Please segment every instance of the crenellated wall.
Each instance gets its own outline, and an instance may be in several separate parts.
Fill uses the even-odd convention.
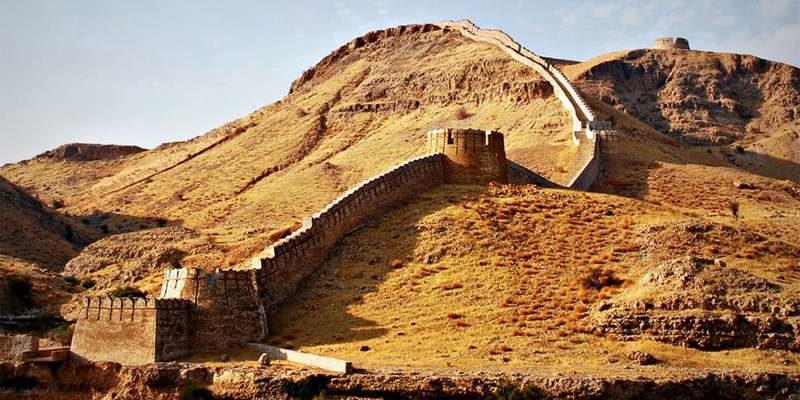
[[[442,154],[431,154],[407,161],[382,174],[366,180],[347,191],[311,217],[306,219],[300,229],[265,250],[264,255],[253,259],[253,266],[257,274],[259,285],[265,290],[268,307],[284,301],[297,290],[298,286],[322,263],[328,250],[342,237],[372,215],[387,210],[398,202],[424,190],[440,184],[444,181]]]
[[[653,46],[654,49],[675,49],[690,50],[689,43],[687,39],[680,37],[662,37],[656,39]]]
[[[192,315],[193,332],[190,339],[193,348],[208,350],[222,349],[249,341],[257,341],[263,339],[267,333],[266,315],[261,291],[258,285],[257,270],[218,270],[211,272],[205,272],[198,269],[181,268],[166,270],[160,295],[161,299],[184,299],[190,301],[194,308]]]
[[[87,297],[83,302],[74,331],[71,349],[72,355],[78,359],[113,361],[128,365],[140,365],[177,357],[189,351],[190,317],[192,306],[188,300],[179,299]]]
[[[520,165],[506,160],[502,133],[464,129],[458,130],[435,130],[428,133],[430,154],[407,161],[348,190],[317,213],[304,220],[301,228],[266,249],[252,260],[252,268],[245,270],[220,270],[205,272],[198,269],[174,269],[166,271],[159,299],[90,298],[85,301],[73,335],[72,352],[78,358],[113,361],[128,365],[136,365],[174,359],[188,352],[218,350],[262,339],[268,334],[267,315],[270,308],[287,300],[323,262],[328,252],[335,243],[371,216],[385,211],[415,194],[443,183],[485,183],[491,181],[538,184],[549,188],[556,185]],[[576,145],[587,147],[581,167],[569,184],[569,188],[588,189],[600,174],[601,166],[596,131],[611,129],[610,124],[596,119],[591,109],[559,69],[523,47],[501,31],[480,29],[468,20],[435,24],[443,29],[455,29],[465,36],[499,46],[514,59],[532,68],[548,81],[573,120],[573,139]]]
[[[452,29],[471,39],[488,43],[498,46],[516,60],[530,67],[551,84],[554,93],[571,117],[573,124],[573,140],[575,145],[590,147],[582,153],[590,154],[591,158],[583,161],[568,187],[583,190],[587,190],[598,176],[601,168],[600,152],[596,151],[597,147],[594,130],[597,122],[595,115],[591,108],[579,92],[559,69],[542,57],[525,48],[504,32],[492,29],[482,29],[469,20],[445,21],[435,24],[444,29]]]
[[[502,183],[508,183],[508,170],[504,147],[504,138],[500,132],[471,129],[435,129],[428,132],[428,154],[442,153],[445,180],[449,183],[464,184],[486,184],[492,181]]]

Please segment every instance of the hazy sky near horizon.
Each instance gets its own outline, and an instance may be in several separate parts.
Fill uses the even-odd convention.
[[[696,49],[751,54],[800,66],[800,1],[682,0],[645,2],[628,0],[584,1],[535,1],[408,0],[318,1],[296,0],[287,2],[243,1],[0,0],[0,164],[22,160],[64,143],[77,142],[121,144],[134,144],[149,148],[164,142],[189,139],[285,96],[291,81],[337,47],[371,30],[404,24],[468,18],[482,27],[501,28],[531,50],[546,56],[582,60],[611,51],[647,47],[659,36],[685,36]]]

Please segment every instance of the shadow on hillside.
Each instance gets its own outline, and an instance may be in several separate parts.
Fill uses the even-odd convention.
[[[800,185],[800,164],[768,155],[749,151],[739,153],[728,146],[693,146],[679,143],[672,138],[620,112],[608,105],[593,99],[589,101],[593,108],[599,111],[601,118],[613,120],[620,130],[616,136],[602,142],[603,168],[600,180],[593,186],[592,190],[641,199],[649,193],[648,178],[654,169],[661,163],[688,165],[692,164],[710,167],[720,167],[733,169],[771,179],[788,180]],[[708,190],[715,189],[709,186]]]
[[[648,179],[660,163],[670,164],[728,168],[770,179],[784,180],[800,184],[800,164],[768,155],[750,152],[739,154],[725,147],[709,147],[705,149],[706,154],[700,154],[704,150],[681,145],[662,144],[665,154],[660,154],[656,151],[637,150],[635,146],[647,146],[646,141],[638,141],[634,138],[624,137],[603,143],[603,169],[600,180],[593,186],[591,190],[641,199],[645,198],[650,191]],[[716,190],[712,185],[705,189],[711,191]],[[726,180],[724,184],[732,184]]]
[[[375,321],[355,316],[349,311],[350,307],[363,304],[365,296],[377,291],[390,272],[403,266],[391,265],[394,259],[407,261],[414,258],[414,252],[420,240],[416,225],[426,216],[461,200],[464,195],[476,196],[484,192],[476,188],[468,193],[463,191],[453,192],[449,190],[454,186],[443,186],[420,194],[400,204],[388,213],[370,219],[357,231],[342,239],[332,250],[323,267],[308,279],[292,301],[277,310],[270,318],[270,336],[266,343],[282,347],[295,348],[319,345],[348,343],[382,337],[388,333],[387,327],[378,325]]]

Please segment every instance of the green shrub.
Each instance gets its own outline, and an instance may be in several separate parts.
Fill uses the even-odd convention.
[[[329,377],[318,375],[313,375],[296,382],[295,381],[287,380],[283,382],[282,387],[283,391],[292,399],[307,400],[311,400],[315,398],[324,397],[325,393],[325,389],[330,379]]]
[[[139,289],[129,286],[125,286],[123,287],[114,289],[108,294],[114,297],[139,298],[143,298],[147,295]]]

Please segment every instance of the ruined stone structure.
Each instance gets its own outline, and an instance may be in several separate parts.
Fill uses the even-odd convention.
[[[467,184],[485,184],[491,181],[536,184],[548,187],[558,186],[521,165],[506,159],[502,133],[470,129],[437,129],[428,133],[428,154],[402,163],[351,188],[318,212],[304,220],[301,228],[266,249],[252,260],[252,268],[244,270],[217,270],[213,272],[185,269],[166,270],[159,299],[94,298],[85,300],[74,333],[71,351],[76,358],[112,361],[134,365],[174,359],[189,352],[215,350],[263,339],[268,333],[268,311],[293,295],[301,284],[321,265],[336,242],[367,219],[420,192],[444,183]],[[480,29],[469,21],[436,23],[441,29],[453,29],[470,38],[499,46],[513,58],[534,69],[548,81],[573,119],[573,140],[577,146],[591,146],[584,152],[589,155],[570,183],[569,188],[588,189],[601,171],[596,131],[610,128],[607,123],[596,121],[593,112],[577,91],[556,67],[523,47],[501,31]]]
[[[677,49],[690,50],[689,43],[687,39],[680,37],[662,37],[656,39],[653,46],[654,49]]]

